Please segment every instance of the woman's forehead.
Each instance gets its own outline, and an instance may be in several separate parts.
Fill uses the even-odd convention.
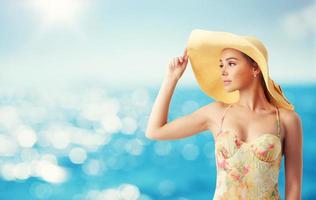
[[[230,48],[226,48],[222,50],[221,55],[220,61],[231,59],[235,59],[240,60],[242,57],[242,53],[238,50]]]

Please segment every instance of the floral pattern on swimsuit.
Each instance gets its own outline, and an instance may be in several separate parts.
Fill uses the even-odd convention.
[[[264,134],[254,140],[249,142],[245,142],[239,139],[233,130],[221,130],[216,137],[215,146],[215,154],[217,171],[216,188],[214,195],[213,200],[281,200],[278,188],[278,180],[282,157],[282,145],[279,130],[279,120],[278,111],[276,107],[277,117],[277,134],[269,133]]]

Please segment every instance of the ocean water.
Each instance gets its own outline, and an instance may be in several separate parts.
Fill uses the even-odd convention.
[[[0,200],[31,199],[73,200],[86,199],[154,200],[158,199],[175,200],[212,200],[215,189],[216,175],[214,152],[214,143],[211,133],[207,131],[180,140],[158,141],[147,139],[144,135],[150,109],[160,88],[122,88],[116,89],[98,85],[80,85],[65,89],[45,90],[29,89],[16,91],[4,88],[0,90]],[[316,166],[315,128],[316,109],[312,106],[316,100],[316,84],[305,86],[282,86],[284,93],[293,104],[302,121],[303,129],[303,176],[302,199],[316,199],[315,183],[316,177]],[[170,106],[169,120],[188,114],[213,100],[208,97],[198,88],[177,87]],[[283,156],[279,180],[279,189],[284,200],[285,181],[284,158]]]

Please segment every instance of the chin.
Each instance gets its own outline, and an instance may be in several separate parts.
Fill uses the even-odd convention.
[[[230,87],[224,87],[224,90],[227,92],[233,92],[237,89]]]
[[[234,91],[232,90],[224,90],[229,93]]]

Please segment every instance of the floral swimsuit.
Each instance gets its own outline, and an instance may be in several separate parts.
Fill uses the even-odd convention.
[[[216,187],[213,200],[281,200],[278,188],[278,180],[282,157],[282,144],[280,134],[280,127],[279,112],[277,107],[275,107],[277,119],[276,121],[277,127],[277,134],[269,133],[265,133],[254,140],[249,142],[245,142],[238,138],[234,131],[235,130],[222,130],[222,125],[225,114],[228,109],[232,104],[230,104],[225,110],[222,118],[220,130],[217,134],[215,140],[215,152],[217,172]]]

